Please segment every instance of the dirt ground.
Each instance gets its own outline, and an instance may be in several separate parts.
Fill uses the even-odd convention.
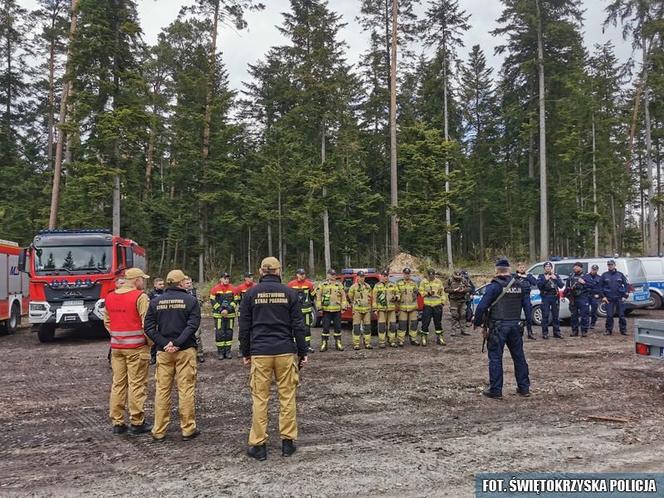
[[[106,413],[111,374],[106,360],[107,340],[59,330],[57,342],[44,345],[26,327],[13,336],[0,337],[2,355],[0,383],[0,496],[120,496],[144,494],[167,496],[472,496],[476,472],[564,471],[569,472],[664,471],[661,442],[664,437],[664,395],[662,391],[663,364],[634,356],[631,332],[634,318],[664,318],[664,311],[636,311],[629,319],[630,336],[603,337],[600,329],[587,338],[526,342],[526,352],[530,367],[533,396],[527,399],[516,397],[512,365],[506,352],[506,380],[502,402],[479,395],[487,379],[487,362],[479,336],[449,338],[447,347],[437,347],[315,353],[302,375],[299,399],[300,438],[296,455],[289,459],[281,458],[275,400],[271,406],[269,454],[266,462],[249,461],[245,453],[251,410],[246,371],[238,359],[219,361],[213,358],[211,323],[205,322],[207,361],[199,368],[197,414],[202,436],[192,442],[181,442],[177,425],[172,423],[168,441],[156,446],[149,437],[112,436]],[[589,416],[624,417],[628,422],[596,422]],[[147,415],[152,418],[154,388],[151,373]],[[315,345],[321,335],[315,330]]]

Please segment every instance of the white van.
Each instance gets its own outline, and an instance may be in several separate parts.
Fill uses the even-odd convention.
[[[555,271],[564,281],[573,271],[573,266],[577,261],[583,264],[583,274],[587,273],[594,264],[598,265],[600,275],[608,270],[607,262],[612,259],[616,261],[616,268],[626,276],[629,284],[629,296],[626,301],[625,308],[627,313],[636,308],[647,308],[651,303],[649,286],[643,264],[638,258],[566,258],[552,261]],[[532,266],[528,271],[536,277],[544,272],[544,261]],[[605,306],[602,302],[598,308],[598,315],[602,317],[606,316]],[[533,294],[539,293],[538,289],[533,289]]]
[[[648,283],[651,301],[651,309],[657,309],[662,308],[664,304],[664,258],[660,257],[642,257],[638,259],[642,262]]]

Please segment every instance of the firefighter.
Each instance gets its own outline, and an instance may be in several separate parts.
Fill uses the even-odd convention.
[[[365,349],[373,349],[371,342],[371,287],[365,280],[365,271],[358,271],[355,283],[349,289],[348,296],[353,312],[353,350],[359,350],[361,345],[361,338],[363,333],[364,345]]]
[[[238,312],[239,310],[239,304],[247,291],[252,288],[255,284],[253,275],[250,271],[244,274],[244,282],[238,286],[237,286],[236,290],[237,294],[236,295],[236,299],[238,303]]]
[[[232,358],[231,348],[232,344],[234,323],[235,323],[237,304],[237,292],[234,286],[230,282],[230,274],[224,272],[221,276],[219,284],[213,287],[210,292],[210,298],[212,306],[213,318],[215,322],[215,343],[217,347],[217,356],[219,360],[228,359]]]
[[[201,363],[205,361],[204,354],[204,349],[201,337],[201,329],[200,327],[196,330],[195,337],[197,353],[197,360]],[[188,275],[184,282],[184,287],[187,292],[191,295],[196,298],[199,304],[199,308],[202,304],[202,302],[198,295],[197,289],[193,285],[193,281]]]
[[[316,290],[316,305],[317,309],[322,310],[322,338],[320,350],[322,352],[327,351],[328,345],[330,326],[333,321],[334,327],[335,348],[339,351],[343,351],[344,349],[341,337],[341,311],[347,309],[348,305],[344,288],[341,282],[336,279],[336,272],[333,268],[327,271],[327,279],[320,284]]]
[[[465,330],[466,326],[466,306],[471,290],[468,280],[464,277],[461,270],[455,270],[452,277],[449,278],[444,289],[445,293],[449,296],[449,307],[452,320],[452,327],[453,331],[452,336],[456,336],[458,332],[460,336],[469,335]]]
[[[188,293],[185,287],[186,275],[180,270],[171,270],[166,279],[168,287],[164,293],[151,301],[145,321],[145,333],[156,343],[158,348],[156,373],[155,402],[155,421],[151,436],[155,442],[164,441],[170,420],[171,412],[172,387],[174,379],[178,392],[180,425],[183,441],[188,441],[197,437],[200,433],[195,421],[195,397],[197,370],[195,332],[199,328],[201,316],[198,300]]]
[[[397,333],[397,317],[396,308],[399,298],[399,289],[397,285],[389,280],[389,270],[384,270],[381,275],[380,280],[374,287],[372,293],[372,301],[373,309],[377,311],[378,323],[378,344],[379,348],[385,348],[387,336],[390,347],[397,347],[396,337]]]
[[[281,283],[281,265],[278,259],[269,256],[262,261],[260,270],[261,276],[260,283],[250,290],[242,301],[239,338],[244,365],[250,367],[250,384],[252,399],[252,425],[250,430],[248,456],[263,462],[267,457],[267,446],[268,406],[272,381],[276,381],[280,407],[279,416],[279,429],[282,442],[282,456],[290,458],[296,451],[295,441],[298,437],[296,393],[299,382],[299,369],[308,362],[303,315],[296,290],[289,288]]]
[[[150,348],[144,332],[144,323],[150,301],[144,292],[145,280],[150,277],[138,268],[131,268],[125,272],[124,284],[106,297],[105,305],[104,324],[111,337],[111,363],[113,374],[113,380],[110,397],[110,406],[109,413],[113,427],[113,434],[118,435],[128,431],[130,435],[137,435],[149,432],[151,428],[145,421],[144,406],[147,396],[148,372],[150,356]],[[129,430],[125,424],[125,412],[128,408],[130,423]]]
[[[119,276],[121,277],[116,278],[115,283],[115,290],[122,288],[125,284],[126,280],[125,277]],[[109,365],[112,369],[111,363],[112,349],[112,347],[109,347],[108,351],[107,358]]]
[[[397,338],[397,345],[403,348],[407,333],[411,345],[415,346],[419,346],[417,335],[418,313],[418,297],[419,293],[417,284],[412,280],[410,268],[403,268],[404,278],[398,282],[399,296],[399,326]]]
[[[305,270],[301,268],[296,271],[296,277],[288,283],[288,287],[296,290],[301,305],[305,326],[305,337],[308,353],[313,353],[314,349],[311,346],[311,329],[314,319],[314,310],[313,305],[315,298],[314,284],[307,278]]]
[[[440,345],[445,345],[443,333],[442,319],[443,313],[443,304],[447,302],[447,298],[444,293],[442,281],[437,277],[433,269],[427,270],[427,277],[422,279],[419,288],[419,293],[423,296],[424,302],[424,307],[422,315],[421,342],[421,346],[426,346],[429,330],[430,323],[433,318],[436,336],[436,343]]]

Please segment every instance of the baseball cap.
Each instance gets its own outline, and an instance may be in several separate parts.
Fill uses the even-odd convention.
[[[614,265],[616,264],[615,260],[612,259],[608,261],[607,264],[608,265]]]
[[[407,267],[403,269],[403,273],[405,274],[409,274],[411,273],[411,269]]]
[[[222,272],[221,277],[222,278],[229,278],[232,276],[227,272]]]
[[[328,276],[329,275],[336,275],[336,271],[332,268],[327,271]]]
[[[573,266],[576,267],[583,267],[583,264],[582,263],[577,261],[578,262],[575,262]]]
[[[131,268],[127,270],[126,270],[124,278],[127,280],[130,280],[142,277],[146,279],[150,278],[150,276],[144,273],[141,269],[137,268]]]
[[[429,268],[427,271],[427,275],[435,275],[435,270],[433,268]]]
[[[359,277],[363,277],[365,276],[365,272],[362,270],[361,270],[357,272],[357,276]]]
[[[592,265],[591,269],[594,270],[599,270],[599,266],[597,264],[593,264],[595,265]]]
[[[253,274],[250,272],[246,272],[244,275],[245,278],[253,277]]]
[[[168,273],[166,279],[167,283],[172,284],[176,284],[181,282],[186,279],[187,279],[187,277],[183,271],[179,270],[175,269],[177,270],[173,270]]]
[[[281,269],[281,265],[278,259],[274,257],[267,257],[262,261],[261,265],[261,269],[266,270],[277,270]]]
[[[505,258],[500,258],[496,261],[495,266],[498,267],[508,267],[510,266],[509,261]]]
[[[385,269],[387,270],[384,270],[381,272],[383,276],[389,276],[389,270]]]
[[[553,267],[553,264],[549,261],[545,262],[544,265],[545,269],[548,265],[548,267]]]
[[[306,273],[306,271],[302,268],[300,268],[296,270],[296,274],[301,275],[305,275]]]

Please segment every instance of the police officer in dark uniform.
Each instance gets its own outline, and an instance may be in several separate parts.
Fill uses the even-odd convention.
[[[581,262],[576,262],[573,267],[573,273],[567,278],[565,294],[570,302],[572,337],[578,337],[580,327],[581,337],[586,337],[589,325],[589,300],[591,284],[585,280],[585,276],[582,272],[583,266]]]
[[[584,279],[588,283],[589,289],[589,297],[590,303],[589,318],[590,320],[589,329],[594,330],[597,320],[597,310],[601,301],[602,294],[601,293],[601,277],[598,272],[599,268],[598,264],[593,264],[590,272],[585,275]]]
[[[621,335],[627,335],[627,325],[625,317],[625,306],[624,301],[629,295],[627,279],[624,274],[616,269],[616,264],[614,260],[607,261],[608,271],[601,275],[601,288],[604,302],[606,306],[606,316],[605,335],[612,335],[614,322],[614,313],[617,313],[619,317],[619,328]]]
[[[513,359],[517,384],[517,393],[522,396],[530,396],[530,390],[529,373],[524,351],[520,325],[522,310],[526,309],[529,298],[522,285],[515,280],[510,271],[509,262],[505,259],[499,259],[496,263],[496,275],[489,285],[476,310],[474,322],[475,327],[487,325],[484,332],[488,347],[489,371],[489,388],[484,390],[483,394],[488,397],[498,399],[502,398],[503,378],[503,365],[502,361],[504,348],[506,344]]]
[[[528,297],[528,305],[524,309],[526,325],[528,339],[533,340],[537,340],[533,333],[532,326],[532,305],[530,298],[532,287],[537,287],[537,279],[531,274],[526,272],[526,264],[521,262],[517,264],[517,271],[512,275],[515,279],[524,289],[524,291]]]
[[[559,308],[560,304],[559,289],[563,288],[564,284],[561,278],[553,272],[553,264],[547,261],[544,265],[545,273],[539,275],[537,282],[541,297],[542,325],[542,335],[543,339],[549,339],[548,332],[549,318],[551,317],[553,328],[554,337],[561,339],[562,335],[560,331]]]
[[[281,265],[278,259],[269,256],[262,261],[260,271],[262,277],[259,283],[248,290],[241,303],[240,322],[240,348],[244,364],[251,367],[250,382],[252,398],[252,425],[249,436],[249,456],[261,461],[267,458],[266,443],[267,439],[268,405],[273,377],[276,382],[280,402],[279,427],[282,440],[282,456],[290,457],[296,450],[294,443],[298,435],[296,415],[296,392],[299,381],[299,370],[307,361],[308,347],[305,336],[306,330],[299,297],[296,291],[281,283]]]

